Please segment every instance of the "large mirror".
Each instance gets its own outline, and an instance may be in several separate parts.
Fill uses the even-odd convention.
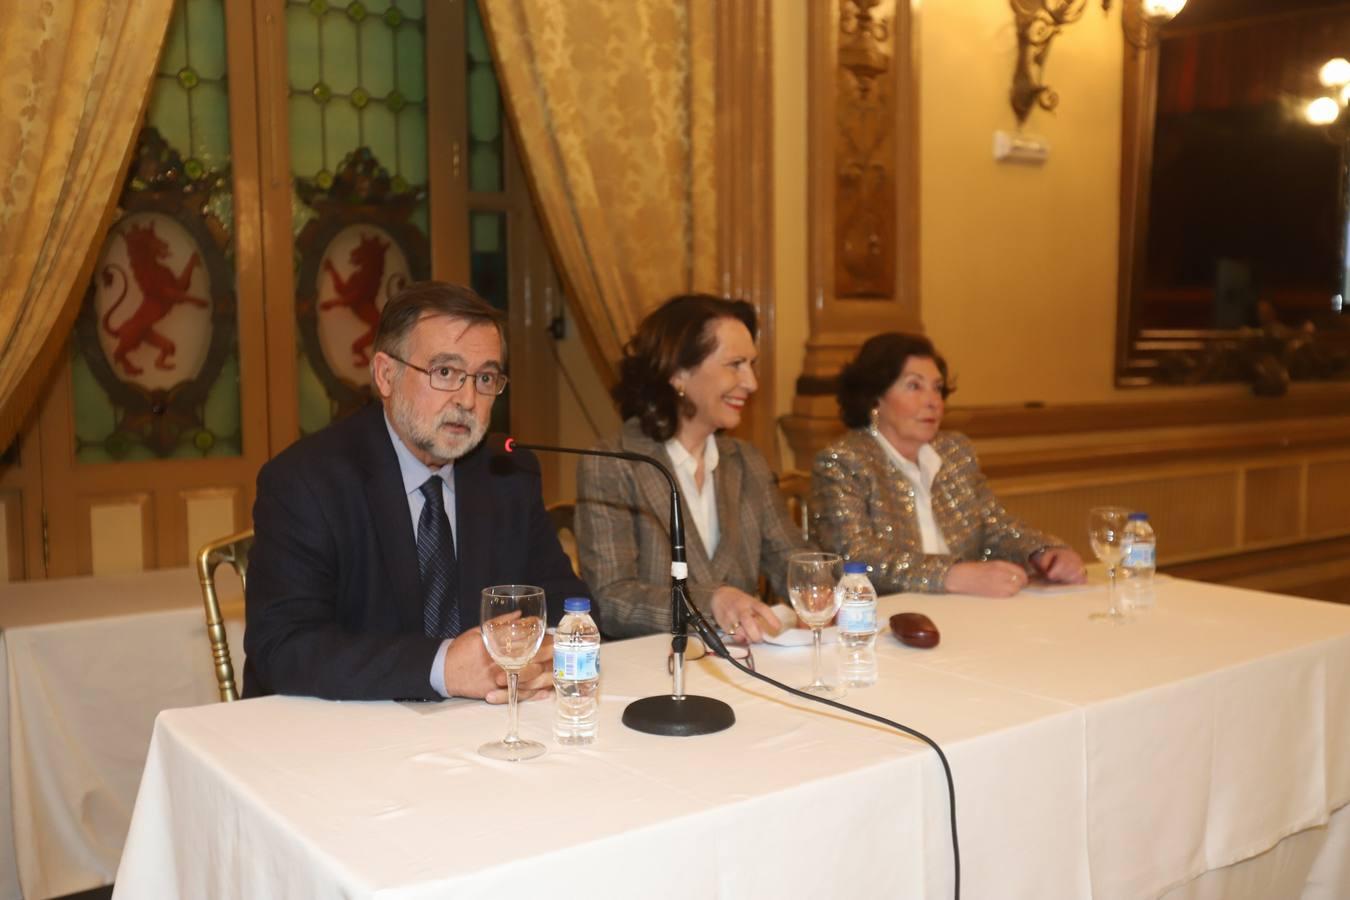
[[[1122,160],[1120,314],[1117,345],[1117,382],[1123,386],[1246,380],[1260,393],[1282,394],[1290,380],[1350,378],[1350,293],[1347,289],[1347,161],[1350,157],[1350,71],[1321,73],[1327,60],[1350,56],[1350,0],[1191,0],[1179,15],[1142,41],[1130,40],[1125,49],[1124,143]],[[1322,95],[1334,98],[1310,109],[1310,103]]]

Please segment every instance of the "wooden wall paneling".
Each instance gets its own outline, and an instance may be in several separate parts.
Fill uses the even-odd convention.
[[[22,579],[24,570],[22,513],[23,505],[23,493],[16,489],[0,489],[0,583]]]
[[[990,483],[1007,509],[1035,527],[1055,534],[1090,559],[1092,555],[1086,538],[1087,512],[1096,505],[1119,505],[1148,512],[1159,537],[1159,558],[1165,562],[1181,561],[1232,551],[1236,547],[1233,524],[1237,517],[1238,473],[1235,467],[1222,472],[1203,467],[1186,470],[1117,473],[1079,478],[1078,482],[1036,483],[1015,480]]]
[[[1350,455],[1344,458],[1310,461],[1307,467],[1307,532],[1310,537],[1324,537],[1337,534],[1350,533]]]
[[[197,488],[181,491],[177,493],[178,504],[182,512],[184,527],[179,533],[179,539],[189,564],[195,561],[197,553],[206,543],[237,532],[246,527],[241,523],[252,520],[243,502],[243,492],[233,487]]]
[[[147,492],[116,494],[92,494],[79,496],[77,505],[89,537],[79,544],[79,572],[100,576],[129,573],[157,567],[155,508],[152,495]]]
[[[1243,546],[1293,540],[1301,536],[1301,464],[1293,463],[1276,466],[1246,468],[1244,483]]]
[[[470,282],[468,198],[467,127],[465,0],[444,0],[427,4],[425,10],[429,49],[435,47],[426,56],[429,180],[429,214],[432,278],[466,285]]]

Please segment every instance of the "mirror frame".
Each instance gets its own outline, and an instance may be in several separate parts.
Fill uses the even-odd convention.
[[[1115,344],[1115,385],[1120,388],[1249,382],[1257,394],[1283,394],[1289,381],[1285,371],[1282,387],[1278,377],[1272,380],[1257,358],[1265,352],[1259,331],[1231,329],[1132,329],[1132,308],[1137,282],[1146,270],[1149,211],[1156,115],[1160,42],[1154,39],[1141,46],[1123,40],[1122,112],[1117,317]],[[1332,354],[1338,361],[1337,373],[1318,380],[1344,380],[1350,372],[1350,328],[1339,332],[1318,331],[1313,341],[1320,352]],[[1350,295],[1344,315],[1350,325]]]

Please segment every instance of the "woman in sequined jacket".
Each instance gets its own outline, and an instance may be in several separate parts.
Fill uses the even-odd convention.
[[[949,388],[946,363],[926,337],[890,332],[870,338],[841,373],[838,395],[842,418],[851,430],[815,458],[812,479],[812,523],[822,548],[868,563],[874,584],[880,592],[946,592],[1008,597],[1023,589],[1031,573],[1057,582],[1078,583],[1086,578],[1082,558],[1062,543],[1019,522],[1002,507],[988,486],[969,440],[961,434],[939,431]]]

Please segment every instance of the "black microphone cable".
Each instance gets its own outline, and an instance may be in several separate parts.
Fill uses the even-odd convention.
[[[873,713],[863,710],[789,686],[752,669],[733,657],[710,624],[682,590],[681,598],[689,613],[689,619],[711,651],[717,656],[729,662],[743,673],[799,697],[810,700],[886,725],[918,739],[930,746],[936,753],[942,765],[946,779],[949,797],[951,840],[954,869],[954,897],[959,900],[960,896],[961,872],[954,781],[947,757],[936,741],[915,729]]]

